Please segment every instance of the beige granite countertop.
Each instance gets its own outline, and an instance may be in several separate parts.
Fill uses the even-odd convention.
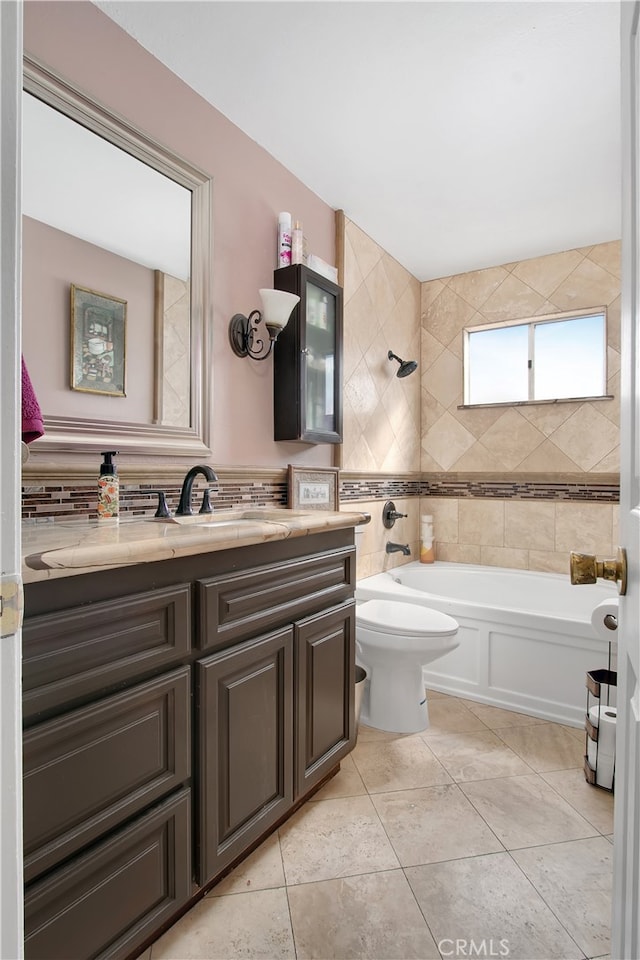
[[[297,511],[287,509],[253,508],[162,520],[149,517],[124,518],[114,521],[91,519],[77,520],[25,521],[22,526],[22,577],[26,583],[175,558],[358,526],[369,521],[369,514],[361,512]]]

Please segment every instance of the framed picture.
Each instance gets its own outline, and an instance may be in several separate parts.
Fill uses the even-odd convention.
[[[335,468],[303,468],[288,464],[288,503],[290,508],[302,510],[316,510],[337,511],[339,507],[339,470]]]
[[[105,294],[71,284],[71,389],[86,392],[125,397],[125,354],[127,301]]]

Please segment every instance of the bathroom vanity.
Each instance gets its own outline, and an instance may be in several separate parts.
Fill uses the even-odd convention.
[[[25,532],[25,616],[23,636],[25,943],[26,958],[133,958],[282,821],[336,768],[355,743],[354,526],[367,520],[366,514],[300,514],[284,510],[237,515],[240,522],[217,520],[217,525],[123,522],[108,530],[93,521],[50,524]]]

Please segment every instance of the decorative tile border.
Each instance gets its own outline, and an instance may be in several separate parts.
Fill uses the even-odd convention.
[[[370,476],[362,475],[343,478],[341,484],[341,502],[421,496],[484,499],[504,499],[607,502],[619,503],[619,483],[608,478],[597,481],[587,478],[579,480],[561,478],[557,480],[503,479],[488,479],[448,476],[398,479],[382,479],[375,474]]]
[[[78,483],[68,485],[56,484],[27,485],[23,487],[22,519],[56,518],[77,519],[96,516],[97,494],[97,483]],[[228,509],[239,506],[264,506],[287,507],[287,480],[278,481],[234,480],[222,481],[211,490],[211,501],[215,510]],[[153,516],[158,498],[147,491],[161,488],[165,491],[170,509],[174,512],[179,500],[182,481],[153,483],[128,483],[120,481],[120,515],[129,517],[138,516]],[[197,510],[199,483],[200,478],[196,478],[194,489],[194,510]]]
[[[520,481],[448,480],[444,478],[440,480],[432,480],[424,481],[424,496],[460,498],[490,499],[541,500],[563,501],[619,502],[619,484],[605,483],[563,481],[558,482]]]
[[[364,477],[356,479],[342,479],[340,486],[340,499],[343,503],[348,501],[361,500],[389,499],[405,497],[418,497],[425,494],[423,482],[419,479],[381,479],[373,475],[369,477]]]
[[[413,475],[395,478],[373,474],[341,477],[340,498],[342,503],[427,496],[451,498],[540,500],[619,503],[619,484],[614,482],[575,481],[571,480],[543,481],[500,479],[420,478]],[[82,518],[96,516],[97,488],[95,480],[79,479],[65,483],[47,478],[40,482],[26,481],[23,487],[22,519],[54,518]],[[241,505],[287,507],[287,483],[285,470],[265,472],[263,478],[256,478],[255,471],[247,470],[247,476],[242,476],[242,471],[236,469],[230,477],[221,476],[218,486],[212,489],[211,499],[215,509],[229,509]],[[149,482],[120,481],[120,514],[127,516],[153,515],[157,499],[147,491],[161,487],[165,490],[170,509],[174,511],[178,503],[182,479],[173,477]],[[196,492],[203,483],[197,477]]]

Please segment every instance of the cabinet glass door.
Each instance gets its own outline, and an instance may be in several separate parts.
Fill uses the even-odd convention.
[[[278,339],[274,351],[274,440],[297,440],[306,443],[340,443],[342,439],[342,290],[339,285],[301,264],[277,269],[274,273],[274,287],[300,296],[300,302]]]
[[[304,353],[306,389],[305,394],[305,421],[307,431],[322,432],[336,432],[335,390],[336,316],[336,302],[334,297],[307,279],[306,288],[305,349]]]

